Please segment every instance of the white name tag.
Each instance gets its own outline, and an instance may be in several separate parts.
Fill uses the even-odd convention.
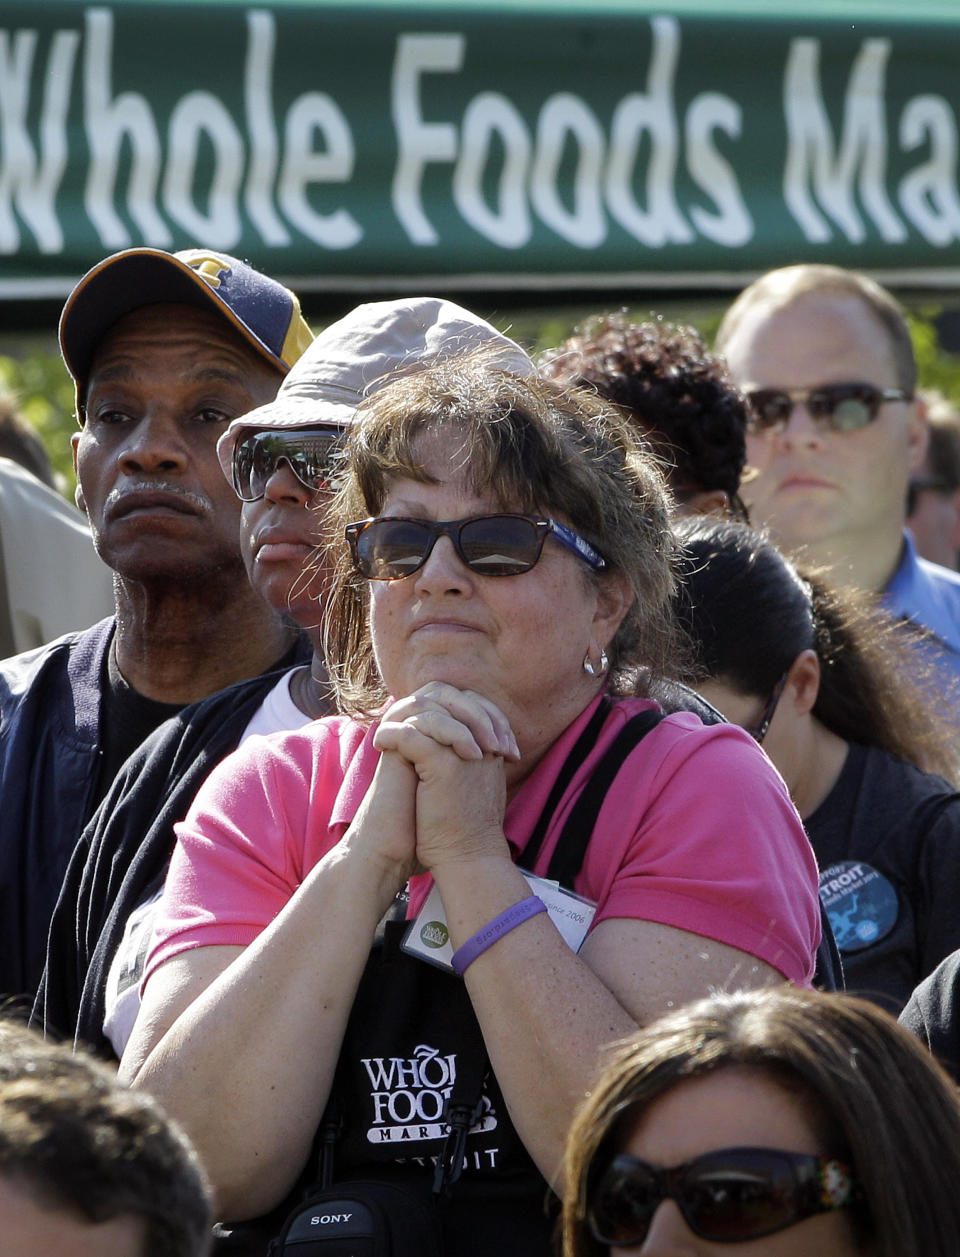
[[[572,951],[578,952],[595,914],[596,904],[561,887],[558,882],[546,880],[523,870],[530,888],[546,905],[550,919]],[[453,973],[450,961],[454,950],[450,939],[439,889],[434,885],[416,918],[409,925],[402,944],[403,950]]]

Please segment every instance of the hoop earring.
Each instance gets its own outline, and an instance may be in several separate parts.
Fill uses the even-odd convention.
[[[589,652],[585,655],[583,663],[583,669],[588,676],[597,677],[604,675],[608,668],[609,662],[606,652],[601,648],[599,663],[595,664],[590,657]]]

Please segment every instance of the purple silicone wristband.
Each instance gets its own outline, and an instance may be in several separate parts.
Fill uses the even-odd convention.
[[[462,976],[470,964],[480,955],[507,933],[535,915],[547,911],[546,905],[534,894],[506,909],[478,931],[452,954],[451,961],[452,967],[457,974]]]

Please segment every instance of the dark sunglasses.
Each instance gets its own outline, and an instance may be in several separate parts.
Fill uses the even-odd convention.
[[[749,427],[754,433],[772,434],[784,429],[796,404],[802,402],[819,426],[840,432],[854,431],[867,425],[875,419],[882,404],[889,401],[912,401],[912,394],[897,388],[880,389],[868,383],[838,383],[822,385],[808,390],[757,389],[746,394],[749,412]]]
[[[387,581],[401,579],[419,570],[427,560],[437,540],[444,535],[450,538],[460,559],[471,571],[484,576],[511,576],[529,571],[539,560],[546,537],[552,535],[594,569],[605,569],[606,561],[581,535],[552,519],[505,513],[476,516],[458,520],[438,522],[404,517],[378,517],[347,525],[345,532],[355,567],[365,579]]]
[[[336,453],[342,441],[343,429],[319,426],[315,428],[297,428],[256,432],[235,444],[232,462],[233,487],[242,501],[253,502],[263,497],[268,483],[281,461],[285,460],[302,486],[312,492],[321,489],[329,483]]]
[[[851,1171],[841,1160],[764,1148],[747,1147],[717,1150],[670,1168],[659,1168],[626,1153],[614,1157],[589,1198],[586,1221],[593,1236],[600,1243],[617,1247],[640,1244],[645,1238],[655,1212],[664,1199],[674,1199],[689,1229],[700,1238],[719,1243],[745,1241],[765,1236],[791,1226],[812,1215],[847,1206],[857,1198]]]

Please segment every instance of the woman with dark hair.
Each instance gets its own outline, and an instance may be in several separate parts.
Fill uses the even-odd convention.
[[[388,1179],[429,1204],[445,1256],[549,1252],[548,1183],[555,1181],[569,1120],[590,1079],[600,1047],[709,988],[810,982],[819,927],[814,859],[783,784],[743,731],[681,713],[662,717],[652,702],[624,692],[638,665],[657,675],[674,671],[673,550],[662,480],[625,421],[599,401],[468,358],[393,381],[362,406],[350,431],[345,477],[331,505],[338,566],[328,604],[327,657],[342,716],[247,744],[212,774],[181,827],[147,968],[140,1016],[121,1065],[122,1076],[156,1092],[196,1139],[225,1217],[249,1218],[279,1206],[301,1176],[326,1109],[335,1178]]]
[[[602,1257],[611,1254],[790,1257],[955,1257],[960,1230],[960,1107],[953,1083],[924,1050],[882,1010],[856,997],[779,988],[760,992],[718,995],[669,1014],[621,1046],[607,1063],[571,1128],[565,1160],[562,1257]]]
[[[753,734],[785,778],[821,866],[821,891],[843,960],[846,985],[898,1012],[919,980],[960,943],[960,798],[951,783],[959,775],[953,741],[932,712],[929,695],[910,680],[900,628],[857,591],[831,589],[818,574],[804,575],[762,534],[734,521],[678,520],[675,531],[685,550],[679,616],[692,639],[697,669],[696,687],[721,713]]]
[[[540,370],[547,378],[566,386],[583,386],[621,407],[663,465],[678,514],[726,514],[746,520],[746,510],[738,492],[746,458],[747,402],[730,378],[723,360],[709,351],[695,328],[658,321],[634,322],[624,311],[591,317],[558,347],[541,355]]]

